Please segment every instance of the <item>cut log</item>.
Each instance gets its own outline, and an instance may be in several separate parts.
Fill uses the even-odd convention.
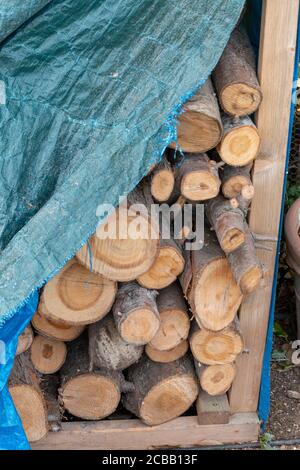
[[[244,212],[238,207],[233,207],[230,201],[219,195],[219,196],[209,201],[206,207],[206,213],[209,221],[216,234],[221,247],[226,254],[235,250],[244,243],[245,239],[244,226]]]
[[[187,155],[182,161],[178,169],[176,178],[180,187],[181,194],[187,199],[191,201],[204,201],[213,198],[218,195],[221,183],[218,174],[218,170],[216,162],[213,160],[209,160],[206,154],[198,154],[196,155]]]
[[[40,379],[34,368],[30,359],[30,354],[28,350],[25,353],[18,355],[15,359],[13,368],[8,383],[10,393],[21,420],[27,438],[30,442],[34,442],[42,438],[47,434],[48,430],[47,408],[40,386]]]
[[[143,183],[129,195],[127,201],[127,207],[124,205],[120,206],[97,231],[91,238],[87,244],[77,253],[77,257],[81,263],[95,272],[101,274],[107,278],[122,282],[134,280],[150,268],[158,254],[159,246],[159,226],[152,218],[150,219],[152,199],[149,185]]]
[[[33,341],[34,337],[33,331],[30,325],[28,325],[21,334],[18,339],[17,349],[16,351],[16,355],[22,354],[30,348]]]
[[[84,325],[69,325],[65,323],[52,321],[47,319],[44,314],[45,308],[43,302],[41,298],[38,309],[34,315],[31,321],[32,325],[37,332],[42,335],[46,337],[67,342],[76,339],[83,331],[85,327]]]
[[[113,317],[109,315],[102,320],[89,326],[89,351],[91,368],[105,368],[113,370],[124,370],[139,360],[143,352],[143,346],[126,343],[120,335],[115,324]]]
[[[160,291],[157,300],[157,305],[160,316],[161,323],[158,331],[149,344],[154,348],[160,351],[167,351],[176,347],[184,340],[188,338],[190,326],[190,322],[187,307],[182,294],[180,287],[176,282],[170,286]]]
[[[116,326],[122,339],[126,342],[131,344],[142,345],[147,344],[154,336],[157,332],[160,325],[160,321],[159,314],[156,303],[157,291],[150,290],[140,287],[135,281],[121,285],[118,291],[115,303],[112,310]]]
[[[249,207],[254,196],[254,188],[252,184],[243,187],[238,195],[230,200],[230,203],[233,208],[238,208],[243,211],[245,217],[246,217]]]
[[[225,197],[230,199],[235,197],[239,195],[243,187],[252,184],[250,176],[251,164],[243,167],[233,167],[225,164],[223,171],[222,178],[222,192]]]
[[[204,240],[204,247],[200,250],[195,250],[190,252],[190,257],[187,251],[185,269],[180,278],[183,291],[188,300],[194,315],[199,325],[203,328],[214,331],[220,331],[229,325],[234,319],[242,300],[242,293],[233,276],[229,263],[219,245],[212,231],[206,230]]]
[[[187,340],[183,340],[183,341],[173,348],[169,350],[165,351],[160,351],[152,347],[151,344],[147,344],[145,348],[145,352],[150,359],[155,362],[165,363],[172,362],[179,359],[184,356],[188,352],[189,344]]]
[[[212,396],[201,390],[197,399],[197,408],[198,422],[200,425],[221,424],[228,424],[230,417],[230,409],[228,399],[226,394],[218,396]]]
[[[228,258],[231,268],[234,277],[241,290],[244,294],[248,294],[254,291],[259,285],[263,276],[263,271],[262,266],[257,256],[253,237],[246,222],[245,224],[245,234],[246,236],[245,243],[233,252],[228,254]]]
[[[221,106],[225,112],[234,116],[239,116],[250,115],[256,111],[260,104],[262,99],[262,93],[257,79],[255,59],[254,53],[248,37],[245,32],[235,29],[213,73],[213,79]]]
[[[58,398],[59,379],[58,375],[45,375],[41,376],[41,380],[40,384],[41,388],[46,404],[48,416],[49,430],[53,432],[58,432],[61,428],[61,410],[59,405]]]
[[[31,347],[31,359],[32,363],[36,370],[42,374],[53,374],[59,370],[64,363],[66,358],[67,350],[66,346],[64,342],[44,337],[40,335],[35,336],[35,337]]]
[[[123,376],[120,372],[112,371],[105,369],[91,369],[89,362],[87,339],[84,335],[68,345],[68,354],[67,359],[60,372],[61,380],[61,386],[59,390],[59,399],[60,403],[69,413],[80,418],[88,420],[99,420],[108,416],[115,411],[119,403],[122,391],[132,388],[128,388]]]
[[[210,331],[199,327],[196,321],[193,321],[189,340],[192,353],[195,359],[199,362],[206,365],[225,364],[234,362],[238,354],[242,352],[244,346],[237,319],[226,328],[220,331]]]
[[[177,136],[177,141],[170,144],[170,148],[176,148],[177,144],[185,152],[205,152],[215,147],[221,139],[222,133],[222,124],[217,100],[210,77],[196,94],[183,106],[183,113],[178,117]]]
[[[252,120],[247,116],[240,118],[236,118],[223,113],[222,118],[224,129],[223,138],[216,148],[223,161],[232,166],[244,166],[253,162],[258,153],[260,145],[260,137],[257,129]]]
[[[115,298],[117,287],[115,282],[107,279],[100,275],[96,275],[76,262],[73,258],[56,276],[45,285],[41,297],[44,307],[42,307],[44,316],[49,320],[64,323],[68,325],[82,325],[92,323],[100,319],[110,311]]]
[[[159,202],[166,202],[170,200],[172,194],[174,189],[175,179],[173,169],[168,161],[165,156],[160,163],[156,166],[151,176],[151,193],[154,199]]]
[[[173,283],[182,272],[184,268],[184,259],[181,246],[171,238],[167,239],[162,239],[161,237],[160,242],[159,253],[153,264],[148,271],[138,277],[137,280],[141,286],[150,289],[162,289]]]
[[[195,360],[195,365],[196,373],[198,377],[202,390],[203,390],[212,396],[217,396],[225,394],[230,388],[235,377],[236,373],[236,368],[235,364],[231,364],[211,365],[207,366],[202,364]]]
[[[123,399],[123,403],[126,408],[141,419],[145,423],[151,426],[160,424],[171,420],[183,414],[192,404],[196,400],[198,393],[198,386],[191,358],[187,355],[176,361],[170,362],[165,364],[151,361],[146,355],[135,365],[130,368],[128,372],[128,380],[134,384],[134,391],[126,394]]]

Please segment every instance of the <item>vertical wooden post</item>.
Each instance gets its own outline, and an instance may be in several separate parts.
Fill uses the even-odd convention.
[[[299,7],[299,0],[264,0],[261,30],[259,65],[259,78],[263,93],[263,101],[257,114],[256,120],[262,141],[259,156],[255,163],[253,177],[255,195],[252,205],[249,222],[251,230],[257,235],[258,254],[267,270],[263,285],[254,293],[246,297],[241,308],[240,315],[241,328],[243,332],[247,352],[241,355],[237,362],[238,373],[231,390],[230,399],[231,412],[245,412],[256,411],[258,403],[262,365],[268,321],[278,236],[287,146],[290,114],[291,95],[293,76]]]

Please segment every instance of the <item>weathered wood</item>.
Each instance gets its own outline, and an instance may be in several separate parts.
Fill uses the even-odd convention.
[[[46,284],[41,295],[41,300],[43,304],[42,309],[43,314],[48,320],[75,325],[80,325],[92,323],[100,319],[108,313],[114,301],[117,287],[115,282],[107,279],[100,275],[95,274],[78,263],[74,257],[53,279]]]
[[[191,307],[193,313],[197,321],[200,326],[209,330],[216,331],[222,330],[232,322],[242,301],[242,294],[232,274],[229,263],[219,245],[214,235],[211,231],[205,230],[204,244],[201,250],[194,250],[190,252],[186,252],[186,258],[185,269],[180,278],[183,291]]]
[[[243,167],[234,167],[227,165],[225,165],[221,174],[222,176],[222,192],[225,197],[230,199],[235,197],[239,195],[241,191],[244,186],[252,184],[250,176],[251,165],[247,165]]]
[[[16,351],[16,355],[22,354],[30,348],[33,341],[34,337],[33,331],[30,325],[27,325],[23,332],[20,335],[18,339],[17,349]]]
[[[128,195],[127,201],[120,206],[95,233],[76,255],[79,261],[85,266],[95,272],[101,274],[107,278],[123,282],[133,280],[148,270],[153,263],[158,253],[159,245],[159,225],[150,217],[153,201],[149,186],[146,182],[142,182],[133,192]]]
[[[40,299],[38,309],[32,318],[31,323],[35,330],[40,334],[46,337],[51,338],[58,340],[65,341],[71,341],[77,338],[83,331],[86,325],[71,325],[64,323],[56,321],[48,320],[43,312],[46,310],[44,303],[42,299]]]
[[[260,143],[260,139],[257,128],[248,115],[241,118],[232,117],[223,113],[222,116],[224,131],[221,142],[217,145],[217,150],[223,161],[232,166],[244,166],[252,163],[258,154]]]
[[[66,362],[60,371],[61,381],[61,386],[59,390],[59,400],[61,405],[69,412],[75,416],[83,419],[94,420],[99,420],[109,415],[115,411],[119,403],[122,391],[127,389],[127,384],[124,379],[123,375],[119,372],[110,370],[103,368],[95,369],[91,367],[88,352],[88,347],[86,335],[79,338],[68,345],[68,353]]]
[[[206,207],[206,212],[208,219],[216,234],[221,247],[226,254],[233,251],[245,242],[244,223],[244,213],[239,207],[235,207],[231,202],[226,199],[221,195],[209,201]]]
[[[183,297],[182,292],[178,283],[174,283],[166,288],[161,290],[157,298],[157,305],[160,316],[161,323],[158,331],[150,342],[151,346],[160,351],[167,351],[179,345],[184,340],[188,338],[190,323],[187,307]]]
[[[239,29],[235,29],[213,73],[213,79],[221,106],[225,112],[234,116],[238,116],[251,115],[259,106],[262,100],[262,92],[256,74],[255,56],[247,34],[243,31]]]
[[[202,390],[199,394],[197,401],[197,411],[198,421],[200,425],[227,424],[230,420],[230,409],[228,399],[226,394],[218,396],[212,396],[208,394]]]
[[[234,277],[243,294],[248,294],[254,291],[259,285],[263,276],[263,271],[262,266],[257,256],[253,237],[246,223],[245,224],[245,242],[234,251],[227,255]]]
[[[187,154],[181,162],[177,171],[176,180],[180,188],[181,194],[187,199],[191,201],[202,201],[210,199],[218,195],[221,183],[219,178],[217,165],[215,161],[208,158],[206,154]]]
[[[259,434],[259,421],[256,413],[242,413],[231,416],[228,424],[205,425],[199,426],[196,416],[187,416],[178,418],[162,425],[150,427],[136,419],[118,421],[78,422],[63,423],[61,433],[49,433],[47,437],[31,446],[33,450],[68,450],[72,449],[85,450],[125,450],[171,448],[181,448],[227,444],[257,442]]]
[[[217,396],[225,394],[230,388],[235,377],[236,373],[236,367],[234,363],[226,364],[211,365],[207,366],[202,364],[195,360],[195,369],[202,389],[207,393],[212,396]]]
[[[154,362],[145,356],[135,365],[128,370],[128,380],[134,384],[134,391],[126,394],[123,399],[123,403],[126,408],[140,418],[142,421],[151,426],[161,424],[177,417],[184,413],[192,404],[196,400],[198,393],[198,386],[191,358],[187,355],[180,359],[166,364],[162,363]]]
[[[61,410],[58,399],[59,378],[57,374],[55,375],[45,375],[41,376],[41,380],[40,384],[42,393],[46,403],[48,420],[49,426],[49,430],[53,432],[58,432],[61,428],[61,421],[62,417],[61,414]]]
[[[228,327],[220,331],[210,331],[199,327],[195,319],[192,324],[190,337],[189,339],[191,351],[195,359],[199,362],[206,365],[222,364],[231,363],[235,361],[238,354],[242,352],[244,346],[242,337],[239,326],[237,317]]]
[[[157,166],[156,166],[151,175],[151,193],[154,199],[159,202],[165,202],[169,201],[173,192],[175,183],[175,178],[173,170],[169,162],[165,156]]]
[[[15,357],[14,365],[9,378],[8,385],[10,393],[22,422],[23,427],[27,438],[31,443],[44,437],[48,431],[48,423],[46,403],[40,388],[40,378],[34,368],[30,359],[30,352],[27,351]]]
[[[169,350],[163,351],[158,350],[152,347],[151,344],[146,344],[145,351],[147,355],[152,361],[166,363],[174,361],[179,359],[184,356],[187,352],[189,348],[189,344],[187,340],[183,340],[183,341],[173,348]]]
[[[241,355],[237,360],[238,372],[230,394],[230,406],[233,411],[253,411],[257,409],[264,349],[268,323],[274,265],[277,249],[277,241],[280,217],[290,114],[291,92],[292,88],[299,7],[299,0],[264,0],[260,44],[259,77],[264,96],[264,99],[257,115],[256,123],[261,139],[260,155],[255,161],[253,175],[253,184],[255,188],[255,194],[251,208],[249,222],[250,230],[260,238],[259,243],[262,248],[257,249],[258,258],[268,271],[268,275],[264,279],[264,285],[246,297],[240,311],[240,320],[246,346],[249,353]]]
[[[89,326],[89,344],[90,366],[92,368],[105,368],[113,370],[123,370],[138,361],[143,352],[143,346],[139,345],[126,343],[120,335],[117,329],[112,315],[108,315],[102,320]]]
[[[183,108],[183,113],[178,117],[177,137],[177,141],[170,144],[170,148],[175,148],[178,144],[184,152],[205,152],[215,147],[221,139],[222,133],[222,124],[218,104],[210,77],[194,96],[190,100],[186,102]]]
[[[43,374],[53,374],[61,368],[65,361],[67,353],[67,349],[64,342],[44,337],[40,335],[36,335],[33,342],[30,350],[31,358],[32,363],[37,371]]]
[[[157,291],[149,290],[139,286],[136,282],[130,282],[120,286],[116,298],[112,311],[115,323],[119,333],[123,340],[128,343],[140,345],[146,344],[152,339],[159,329],[160,323],[159,314],[156,303]]]

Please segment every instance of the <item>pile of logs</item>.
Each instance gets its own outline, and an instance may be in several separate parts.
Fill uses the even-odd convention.
[[[148,425],[157,425],[175,418],[186,412],[196,400],[199,423],[228,422],[229,412],[227,394],[236,375],[235,360],[244,350],[242,334],[239,327],[238,312],[242,299],[259,286],[264,272],[255,252],[255,242],[247,224],[247,215],[254,193],[251,181],[251,166],[259,150],[260,138],[250,115],[259,107],[262,97],[255,71],[254,55],[246,34],[235,30],[213,74],[186,105],[178,120],[178,139],[166,151],[162,160],[129,196],[126,203],[121,205],[110,218],[120,228],[124,219],[130,222],[142,217],[147,233],[152,233],[151,237],[132,238],[129,231],[126,237],[107,238],[99,236],[107,227],[107,221],[77,254],[42,290],[38,307],[31,323],[20,337],[14,367],[10,377],[9,388],[30,442],[42,438],[48,430],[59,431],[62,416],[66,419],[71,415],[84,420],[100,420],[114,413],[120,405]],[[162,223],[155,223],[147,213],[133,211],[134,204],[142,204],[149,209],[153,203],[172,205],[176,202],[177,211],[183,211],[187,204],[205,204],[205,230],[203,248],[194,250],[185,249],[193,227],[183,227],[179,237],[162,238]]]

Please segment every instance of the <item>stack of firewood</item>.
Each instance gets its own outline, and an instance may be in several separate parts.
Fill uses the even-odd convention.
[[[157,236],[134,238],[128,232],[125,237],[107,238],[100,236],[107,228],[107,221],[58,275],[48,282],[41,293],[38,309],[32,320],[33,331],[29,326],[20,338],[9,387],[29,440],[34,441],[44,436],[48,429],[59,430],[62,414],[88,420],[100,420],[115,412],[121,400],[123,407],[149,425],[157,425],[185,413],[197,399],[199,423],[212,399],[224,401],[236,374],[235,359],[245,349],[237,314],[244,297],[258,287],[263,275],[262,267],[256,256],[254,240],[245,219],[254,193],[250,175],[252,164],[259,150],[260,138],[250,115],[259,107],[262,97],[255,71],[254,55],[246,34],[235,30],[212,76],[186,105],[178,120],[178,138],[166,152],[161,162],[128,197],[126,204],[120,205],[112,216],[120,229],[125,219],[131,223],[142,216],[148,231]],[[203,249],[187,250],[186,244],[194,227],[182,227],[180,237],[175,236],[165,239],[161,236],[161,225],[157,224],[145,213],[138,213],[131,208],[137,203],[149,208],[154,203],[171,205],[176,202],[177,210],[183,211],[186,204],[205,204],[205,231]]]

